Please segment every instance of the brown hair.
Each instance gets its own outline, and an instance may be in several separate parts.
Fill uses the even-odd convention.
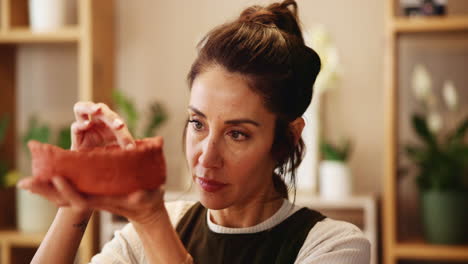
[[[266,108],[276,115],[275,134],[272,149],[272,155],[277,163],[276,171],[273,175],[273,181],[276,191],[286,198],[288,197],[288,189],[285,183],[286,172],[290,172],[291,189],[295,190],[295,171],[302,160],[305,148],[302,138],[296,143],[289,124],[303,114],[311,102],[313,91],[313,85],[320,70],[320,59],[316,52],[305,45],[297,15],[297,3],[293,0],[287,0],[280,3],[274,3],[266,7],[254,6],[245,9],[237,20],[222,25],[209,32],[198,44],[198,56],[192,65],[187,78],[190,88],[197,76],[211,67],[216,66],[221,66],[229,72],[238,73],[245,77],[251,89],[263,98]]]

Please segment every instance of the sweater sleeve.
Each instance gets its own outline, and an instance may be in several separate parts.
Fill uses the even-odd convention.
[[[326,218],[326,219],[316,224],[309,233],[303,245],[294,264],[366,264],[370,263],[370,244],[361,231],[355,226],[349,223]]]
[[[131,223],[129,223],[123,228],[115,232],[113,239],[105,244],[101,252],[94,256],[91,260],[90,264],[146,264],[147,262],[145,257],[143,245],[136,231]],[[177,224],[190,207],[194,204],[194,202],[179,201],[175,202],[169,202],[165,204],[173,227],[175,228]]]

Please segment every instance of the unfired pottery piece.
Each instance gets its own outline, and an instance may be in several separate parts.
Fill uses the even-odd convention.
[[[29,141],[28,146],[32,155],[32,168],[33,176],[45,181],[49,181],[53,176],[61,176],[66,178],[76,187],[78,191],[89,194],[105,194],[110,195],[125,194],[142,189],[154,189],[164,183],[166,178],[166,167],[162,149],[162,138],[156,137],[140,140],[136,140],[136,148],[132,150],[125,150],[117,145],[99,147],[77,151],[65,150],[53,145],[45,144],[35,141]]]

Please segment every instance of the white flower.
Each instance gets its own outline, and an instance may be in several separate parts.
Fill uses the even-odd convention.
[[[309,31],[305,31],[304,37],[306,45],[310,47],[316,51],[319,56],[321,60],[321,70],[317,77],[316,82],[314,86],[316,92],[320,94],[333,87],[335,82],[339,79],[340,68],[339,61],[339,55],[337,50],[332,41],[330,36],[323,25],[316,25]]]
[[[429,74],[427,70],[423,65],[419,64],[417,64],[414,69],[412,75],[412,85],[414,96],[419,100],[426,100],[432,92],[431,90],[432,82]]]
[[[305,35],[305,39],[306,45],[312,48],[317,52],[320,54],[321,53],[328,49],[328,48],[331,44],[330,37],[328,33],[323,25],[316,25],[312,27],[310,31],[307,31]]]
[[[340,62],[339,57],[338,51],[335,46],[331,46],[328,50],[327,55],[327,65],[329,69],[336,71],[334,72],[338,72],[340,67],[339,62]]]
[[[431,112],[428,116],[428,126],[430,131],[434,133],[437,133],[442,127],[442,119],[439,113],[435,112]]]
[[[458,104],[458,98],[456,89],[452,81],[447,80],[447,81],[444,82],[443,87],[443,96],[448,109],[452,111],[456,109]]]

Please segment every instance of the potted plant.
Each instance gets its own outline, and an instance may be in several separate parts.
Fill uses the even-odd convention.
[[[56,213],[56,207],[48,201],[41,197],[20,189],[17,189],[17,223],[18,229],[24,232],[42,232],[47,231]],[[30,155],[27,145],[28,141],[35,140],[45,143],[52,143],[52,135],[50,127],[46,124],[41,122],[35,117],[31,117],[28,124],[28,128],[22,138],[22,146],[29,159]],[[68,126],[59,130],[58,135],[54,140],[54,144],[64,149],[69,149],[71,145],[70,129]],[[23,174],[28,175],[31,173],[30,168],[23,170]],[[31,164],[30,160],[27,164]]]
[[[451,123],[447,122],[443,125],[443,120],[436,109],[435,97],[429,88],[415,81],[414,85],[415,95],[423,102],[424,113],[413,113],[412,118],[412,126],[421,144],[407,144],[404,151],[418,170],[416,178],[420,193],[421,212],[425,238],[428,242],[438,244],[462,244],[468,241],[468,145],[466,136],[468,128],[468,116],[462,116]],[[453,114],[457,113],[457,92],[452,82],[446,81],[443,88],[443,96],[447,108]],[[432,82],[425,82],[427,86]]]
[[[62,28],[68,24],[75,23],[76,18],[76,8],[77,0],[29,0],[29,18],[31,30],[34,32],[44,32],[56,30]]]
[[[342,74],[342,70],[339,51],[336,45],[332,35],[325,25],[320,24],[316,24],[304,30],[304,40],[307,46],[316,51],[320,58],[321,64],[321,69],[314,85],[314,96],[309,106],[303,115],[306,122],[302,135],[307,150],[300,165],[297,170],[296,179],[296,185],[299,192],[310,193],[315,193],[318,188],[320,155],[320,135],[322,130],[323,122],[322,104],[323,97],[328,91],[339,87],[339,83]]]
[[[319,169],[320,195],[326,199],[343,199],[350,196],[352,192],[352,176],[347,162],[351,152],[351,144],[349,140],[345,141],[340,145],[335,145],[323,139],[320,144],[320,149],[322,157],[322,161],[320,162]]]

